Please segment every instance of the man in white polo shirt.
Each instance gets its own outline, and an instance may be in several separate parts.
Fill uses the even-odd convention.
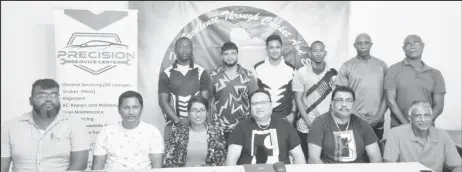
[[[268,55],[268,58],[255,64],[254,67],[257,78],[259,88],[263,88],[270,92],[272,103],[273,112],[273,116],[279,117],[288,120],[292,125],[294,120],[294,116],[293,112],[295,108],[293,101],[294,101],[294,96],[292,90],[292,81],[295,70],[294,66],[285,61],[282,55],[282,38],[278,35],[270,35],[266,40],[266,47]]]

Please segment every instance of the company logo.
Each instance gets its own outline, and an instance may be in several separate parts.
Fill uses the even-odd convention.
[[[135,52],[130,52],[128,46],[122,43],[118,35],[111,33],[73,33],[66,46],[61,50],[57,52],[57,57],[61,60],[60,64],[63,65],[71,64],[94,75],[98,75],[119,65],[131,65],[130,61],[135,58]]]
[[[64,14],[74,19],[91,28],[96,31],[100,30],[128,16],[128,12],[126,11],[105,11],[99,14],[95,14],[88,10],[64,10]]]
[[[255,64],[267,58],[266,42],[266,38],[272,34],[276,34],[280,35],[283,43],[283,50],[282,54],[285,60],[297,68],[306,65],[309,61],[308,53],[309,47],[304,39],[292,25],[280,17],[268,11],[248,6],[229,6],[210,11],[199,16],[186,25],[175,37],[170,44],[164,56],[161,66],[161,70],[172,64],[176,58],[174,49],[176,40],[182,36],[190,38],[193,44],[193,52],[194,62],[204,67],[209,71],[216,69],[223,64],[220,57],[221,51],[221,47],[225,42],[230,41],[234,42],[239,48],[239,53],[238,63],[247,69],[252,69]]]
[[[68,65],[70,64],[94,75],[98,75],[120,65],[131,65],[130,61],[135,60],[135,52],[130,50],[128,46],[122,42],[118,34],[112,33],[94,33],[90,32],[76,32],[71,35],[66,45],[63,45],[63,48],[57,51],[57,57],[60,61],[60,65]],[[128,16],[128,11],[106,11],[96,14],[88,10],[64,10],[64,14],[90,28],[91,30],[98,31]]]

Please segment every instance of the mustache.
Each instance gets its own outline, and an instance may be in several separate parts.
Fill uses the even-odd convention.
[[[38,106],[33,106],[33,110],[38,114],[40,114],[40,116],[45,117],[45,116],[49,118],[50,118],[57,115],[60,109],[60,105],[58,104],[59,105],[52,104],[53,108],[49,109],[46,108],[46,104],[48,103],[43,103],[42,105]]]

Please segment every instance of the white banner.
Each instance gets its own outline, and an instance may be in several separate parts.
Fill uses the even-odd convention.
[[[118,110],[118,98],[120,94],[128,90],[132,90],[137,91],[138,57],[137,53],[138,47],[137,40],[138,36],[137,23],[137,10],[111,11],[104,11],[64,9],[64,10],[54,10],[55,32],[56,60],[56,70],[57,80],[60,84],[61,104],[61,112],[79,116],[86,124],[92,140],[92,147],[93,147],[96,136],[103,127],[114,123],[121,120]],[[92,152],[90,151],[89,161],[88,165],[91,166]]]

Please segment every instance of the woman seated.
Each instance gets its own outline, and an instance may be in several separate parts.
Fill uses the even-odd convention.
[[[332,93],[331,106],[331,111],[315,118],[308,134],[308,145],[309,163],[368,163],[366,162],[377,163],[382,162],[381,153],[377,141],[378,140],[373,130],[368,123],[352,113],[355,99],[355,93],[351,88],[344,86],[337,86]]]
[[[196,96],[191,98],[188,104],[188,109],[189,113],[188,118],[190,122],[189,125],[174,125],[173,130],[166,143],[165,155],[163,161],[163,165],[165,168],[184,167],[207,166],[223,166],[226,156],[226,150],[225,141],[223,133],[223,130],[216,126],[207,125],[206,118],[207,120],[207,112],[209,108],[207,100],[201,96]]]
[[[112,125],[107,126],[101,130],[97,137],[93,153],[93,161],[91,169],[94,170],[131,170],[142,169],[161,168],[162,159],[162,155],[164,147],[164,143],[162,135],[156,127],[141,121],[140,118],[143,107],[143,101],[142,97],[139,93],[132,91],[127,91],[120,95],[118,111],[122,118],[122,121]]]

